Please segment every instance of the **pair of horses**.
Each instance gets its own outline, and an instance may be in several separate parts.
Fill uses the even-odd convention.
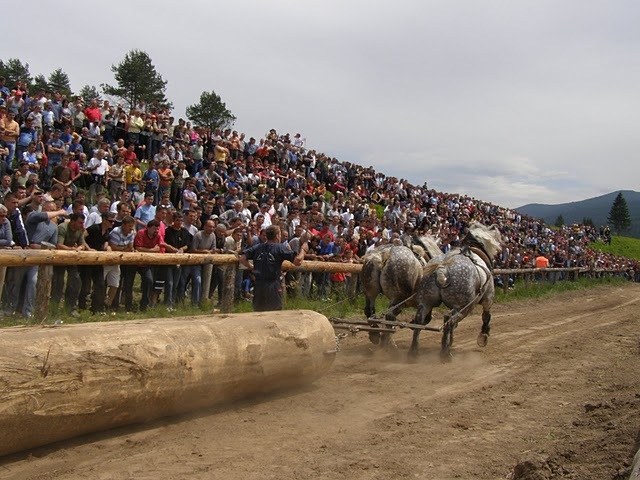
[[[443,303],[450,309],[444,316],[441,346],[441,358],[449,359],[454,330],[460,321],[470,313],[476,304],[481,304],[483,309],[482,318],[483,322],[477,345],[486,346],[490,330],[491,309],[495,296],[492,272],[492,260],[501,250],[501,236],[497,226],[488,227],[478,222],[473,222],[459,247],[443,254],[434,238],[429,236],[415,237],[412,245],[386,245],[365,255],[362,272],[362,281],[366,299],[365,314],[375,326],[375,300],[380,293],[389,298],[389,308],[384,316],[386,320],[394,320],[404,306],[416,306],[416,313],[413,324],[426,325],[432,320],[432,309]],[[389,343],[391,333],[370,332],[370,341],[385,345]],[[418,352],[420,329],[414,329],[410,355],[416,356]]]

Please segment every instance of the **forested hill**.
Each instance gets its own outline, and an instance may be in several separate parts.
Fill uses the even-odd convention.
[[[550,225],[554,225],[558,216],[562,215],[566,224],[581,223],[586,218],[591,218],[596,226],[609,224],[607,218],[617,194],[621,191],[627,204],[631,220],[631,228],[628,236],[640,238],[640,192],[628,190],[623,190],[580,201],[554,205],[536,204],[530,204],[519,207],[516,210],[523,214],[543,220]]]

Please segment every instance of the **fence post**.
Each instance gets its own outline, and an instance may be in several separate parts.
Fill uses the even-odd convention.
[[[48,317],[51,298],[51,291],[53,272],[53,265],[42,265],[38,267],[30,267],[38,269],[38,277],[37,281],[34,318],[42,324]]]
[[[229,264],[224,267],[224,278],[223,285],[218,287],[223,289],[222,292],[221,313],[232,313],[233,307],[235,287],[236,269],[237,268],[235,264]]]
[[[208,300],[209,296],[213,266],[213,265],[209,263],[202,265],[202,275],[201,296],[200,303],[203,304]]]

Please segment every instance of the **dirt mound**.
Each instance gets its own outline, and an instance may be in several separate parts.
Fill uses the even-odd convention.
[[[387,353],[371,347],[365,334],[343,339],[333,370],[311,387],[241,402],[227,407],[85,437],[3,459],[0,463],[0,478],[17,479],[235,479],[396,479],[400,478],[467,479],[627,479],[633,457],[639,446],[640,386],[637,375],[640,370],[640,285],[633,284],[559,295],[549,299],[495,306],[489,346],[478,348],[475,340],[481,326],[479,311],[465,319],[456,330],[452,362],[443,365],[439,360],[439,335],[425,331],[422,335],[420,356],[414,364],[406,360],[412,332],[404,330],[394,335],[399,350]],[[434,324],[441,323],[441,314],[435,314]]]

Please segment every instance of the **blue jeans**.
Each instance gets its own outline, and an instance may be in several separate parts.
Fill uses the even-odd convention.
[[[164,300],[164,304],[172,307],[175,303],[177,290],[178,290],[178,284],[181,279],[181,267],[171,265],[167,267],[165,281],[164,289],[165,295]]]
[[[191,279],[191,302],[193,306],[197,306],[199,304],[201,295],[202,273],[202,267],[199,265],[186,265],[181,267],[181,273],[180,280],[178,284],[178,298],[180,301],[184,300],[186,293],[186,287]]]
[[[9,167],[12,167],[12,162],[14,158],[16,147],[16,143],[14,142],[5,142],[6,147],[9,151],[7,158],[7,163]]]
[[[12,312],[16,311],[18,305],[20,292],[24,277],[28,268],[26,267],[8,267],[5,278],[5,284],[3,292],[3,303],[6,309]]]
[[[140,303],[140,310],[145,311],[148,307],[150,303],[151,297],[151,293],[154,288],[154,283],[155,277],[153,268],[148,266],[143,266],[145,267],[140,267],[139,272],[141,276],[141,285],[142,295]]]
[[[27,268],[25,272],[25,278],[26,282],[25,291],[23,312],[26,317],[31,317],[33,313],[35,302],[36,291],[38,276],[38,266],[33,266]]]

